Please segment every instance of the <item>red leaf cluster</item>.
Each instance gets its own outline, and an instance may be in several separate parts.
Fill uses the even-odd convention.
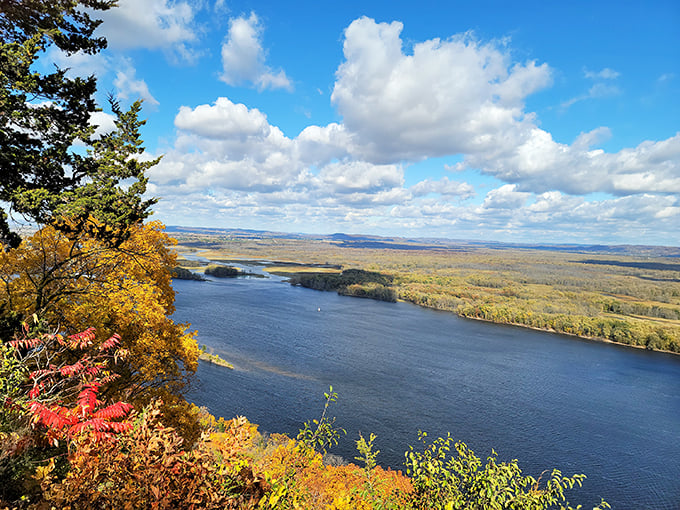
[[[78,396],[77,407],[69,408],[56,404],[49,407],[39,402],[32,401],[28,410],[33,414],[35,423],[44,425],[48,430],[48,438],[55,439],[65,436],[70,439],[87,430],[91,430],[97,439],[103,439],[115,434],[130,430],[133,425],[129,422],[111,421],[125,418],[134,407],[130,404],[121,401],[99,409],[102,403],[97,398],[97,393],[100,385],[96,382],[85,386]]]
[[[124,418],[131,411],[133,407],[131,404],[123,402],[117,402],[95,412],[94,415],[97,418],[102,418],[106,420],[111,420]]]
[[[119,345],[121,341],[120,336],[115,332],[111,337],[100,345],[99,350],[101,352],[110,350]]]
[[[79,361],[72,365],[67,365],[59,369],[61,376],[70,376],[74,375],[83,371],[85,366]]]
[[[26,337],[14,340],[9,344],[16,350],[23,349],[28,351],[27,358],[33,354],[37,368],[28,374],[33,386],[28,393],[29,401],[28,409],[33,418],[34,426],[42,425],[47,428],[47,436],[51,441],[64,437],[71,439],[87,430],[91,431],[96,439],[100,439],[129,430],[132,423],[121,421],[132,411],[132,405],[122,402],[117,402],[106,406],[97,397],[102,385],[115,379],[117,374],[108,372],[108,364],[111,357],[116,360],[120,353],[109,353],[120,345],[121,340],[119,335],[115,334],[101,344],[93,356],[83,355],[75,363],[58,366],[40,360],[57,359],[56,352],[64,354],[84,350],[91,346],[95,339],[95,328],[89,328],[83,332],[68,336],[66,341],[60,334],[43,335],[32,338]],[[44,398],[57,388],[57,395],[65,382],[70,387],[79,388],[75,406],[66,406],[61,403],[47,404],[54,401],[54,395],[47,400]],[[41,357],[46,352],[53,353],[52,357]]]
[[[69,335],[68,339],[72,348],[83,349],[87,347],[92,344],[95,338],[95,328],[91,327],[80,333]]]
[[[16,339],[9,342],[10,346],[16,349],[32,349],[36,347],[42,343],[42,338],[38,337],[33,338],[28,338]]]

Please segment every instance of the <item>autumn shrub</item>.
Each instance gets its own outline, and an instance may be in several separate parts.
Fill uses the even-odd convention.
[[[0,500],[14,500],[20,497],[37,496],[37,487],[31,480],[32,474],[45,462],[50,461],[53,470],[65,472],[67,468],[64,457],[71,440],[87,430],[97,441],[128,429],[130,424],[121,421],[133,407],[124,402],[105,403],[97,397],[101,388],[118,376],[111,371],[116,362],[125,358],[128,353],[119,347],[120,339],[115,334],[94,348],[95,332],[93,328],[69,336],[58,333],[34,333],[44,330],[45,326],[36,318],[32,326],[27,323],[15,339],[2,345],[2,362],[0,366],[0,384],[2,404],[0,411]]]
[[[290,508],[313,509],[344,509],[401,508],[406,499],[405,495],[411,490],[410,481],[398,471],[386,470],[374,465],[369,471],[354,464],[336,465],[325,465],[321,453],[313,450],[305,444],[282,435],[273,434],[267,446],[268,453],[255,462],[256,468],[271,485],[271,491],[262,499],[261,506],[269,509]]]
[[[156,401],[163,416],[163,422],[174,429],[183,439],[185,448],[189,448],[197,442],[200,438],[204,429],[199,422],[199,417],[200,411],[198,407],[188,401],[180,394],[175,393],[163,387],[157,388],[152,387],[145,390],[135,401],[136,407],[141,408],[145,407]]]
[[[99,398],[100,391],[118,376],[111,369],[114,362],[127,356],[127,350],[119,348],[120,338],[116,335],[103,342],[95,342],[95,330],[90,328],[81,333],[67,336],[58,333],[29,335],[28,327],[22,336],[2,346],[2,378],[3,399],[0,462],[4,469],[0,473],[0,509],[4,504],[32,508],[248,508],[256,506],[269,487],[262,479],[257,477],[243,453],[251,443],[257,428],[243,419],[212,421],[217,427],[204,426],[203,435],[191,448],[173,428],[164,425],[163,402],[156,401],[126,420],[133,406],[123,402],[105,402]],[[196,406],[186,405],[196,423],[201,412]],[[7,430],[7,424],[15,426],[23,421],[25,425],[21,432]]]
[[[69,457],[71,469],[63,481],[46,480],[43,484],[45,497],[49,504],[76,509],[103,508],[138,509],[146,508],[165,509],[214,509],[255,507],[267,487],[246,468],[233,477],[219,461],[215,451],[204,441],[199,441],[192,450],[183,450],[183,439],[170,427],[163,426],[161,413],[157,405],[151,405],[133,417],[133,425],[130,431],[103,442],[97,442],[92,434],[85,434],[76,441],[74,451]]]
[[[320,419],[315,419],[305,422],[302,429],[300,429],[296,439],[310,449],[319,451],[325,455],[330,447],[337,445],[339,438],[346,433],[345,429],[339,427],[335,427],[335,417],[331,417],[327,415],[329,406],[337,400],[337,393],[333,391],[333,387],[330,385],[329,392],[324,392],[325,404]]]
[[[373,435],[369,445],[361,440],[357,442],[362,459],[365,464],[363,469],[354,464],[328,465],[324,463],[324,456],[329,448],[337,444],[338,437],[346,431],[335,427],[335,419],[328,416],[329,405],[336,401],[337,395],[331,386],[328,392],[324,392],[325,404],[320,418],[306,422],[295,440],[283,435],[272,435],[263,447],[265,454],[253,459],[257,469],[271,485],[271,491],[263,498],[261,505],[265,508],[345,509],[400,508],[406,499],[404,495],[411,490],[410,483],[401,473],[382,469],[375,462],[378,451],[372,449]]]

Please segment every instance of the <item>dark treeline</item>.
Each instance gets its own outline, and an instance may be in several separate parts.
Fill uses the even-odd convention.
[[[391,288],[393,278],[389,275],[357,269],[348,269],[338,273],[299,273],[292,276],[289,282],[293,285],[298,285],[316,290],[335,291],[342,295],[368,298],[391,302],[396,302],[397,296],[395,290]]]
[[[201,275],[190,270],[182,267],[177,267],[173,268],[172,273],[173,278],[176,279],[189,280],[202,281],[206,280]]]
[[[244,274],[244,273],[236,268],[231,266],[217,265],[208,265],[205,270],[205,274],[219,278],[224,278],[235,277]]]
[[[633,268],[646,269],[665,271],[680,271],[680,264],[655,262],[633,261],[602,260],[589,259],[580,261],[581,263],[585,264],[606,265],[610,265]]]

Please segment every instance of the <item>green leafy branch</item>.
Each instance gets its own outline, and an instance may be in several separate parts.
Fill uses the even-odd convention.
[[[341,435],[346,435],[346,429],[334,427],[336,418],[327,418],[327,412],[330,404],[337,401],[337,393],[333,391],[333,387],[329,386],[329,391],[324,393],[325,403],[323,411],[319,420],[315,419],[305,422],[303,428],[298,431],[297,440],[309,447],[313,449],[321,452],[325,455],[331,447],[337,445]]]

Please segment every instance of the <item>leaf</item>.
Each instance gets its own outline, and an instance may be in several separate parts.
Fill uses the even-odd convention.
[[[18,349],[32,349],[36,347],[42,343],[42,339],[37,337],[31,338],[18,339],[10,341],[9,343],[13,348]]]
[[[120,419],[126,416],[134,407],[130,404],[122,402],[117,402],[95,412],[93,416],[97,418],[102,418],[108,420],[116,419]]]
[[[99,350],[101,352],[109,350],[119,345],[121,341],[120,336],[116,333],[114,333],[111,337],[100,345]]]
[[[92,344],[94,340],[95,336],[95,328],[91,327],[84,331],[70,336],[68,338],[74,348],[83,349]]]
[[[160,490],[156,487],[151,485],[150,490],[156,500],[160,499]]]
[[[80,407],[82,415],[85,416],[92,415],[98,403],[97,398],[97,394],[100,384],[95,382],[84,386],[83,390],[79,393],[78,400],[78,406]]]
[[[52,429],[61,430],[72,425],[76,421],[68,413],[65,408],[58,406],[53,406],[52,408],[48,408],[40,402],[32,402],[29,407],[30,411],[38,421]]]
[[[59,370],[62,376],[71,376],[79,373],[83,371],[85,367],[84,368],[83,364],[79,361],[74,364],[70,365],[66,365]]]

